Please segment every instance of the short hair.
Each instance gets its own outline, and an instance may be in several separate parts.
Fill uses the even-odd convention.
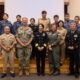
[[[76,16],[74,17],[80,19],[80,17],[78,16]]]
[[[4,13],[3,16],[6,15],[8,17],[10,16],[6,13]]]
[[[67,15],[71,15],[68,13],[66,13],[65,16]]]
[[[17,15],[16,18],[19,17],[21,18],[21,15]]]
[[[63,20],[59,20],[58,25],[59,28],[59,23],[62,22],[64,28],[64,24]]]
[[[44,25],[43,24],[39,24],[38,26],[41,25],[44,29]]]
[[[47,14],[47,11],[43,10],[45,11],[42,11],[42,14]]]
[[[55,17],[59,18],[59,15],[54,15],[54,19]]]
[[[35,23],[35,18],[31,18],[30,21],[33,20]]]

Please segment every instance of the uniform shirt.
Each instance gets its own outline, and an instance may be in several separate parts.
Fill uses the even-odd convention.
[[[6,20],[2,20],[1,23],[1,28],[2,26],[1,30],[1,34],[2,34],[5,26],[9,26],[11,30],[11,33],[13,33],[13,29],[12,24],[10,21]]]
[[[38,32],[38,26],[36,25],[29,24],[29,26],[32,30],[34,34],[37,32]]]
[[[67,30],[62,27],[62,29],[57,28],[57,30],[60,36],[60,41],[64,41],[63,42],[65,41],[65,37],[67,33]]]
[[[64,21],[64,28],[68,30],[66,31],[70,31],[70,25],[72,21],[73,23],[73,20],[68,20],[70,21]]]
[[[5,47],[9,47],[15,42],[16,44],[16,40],[14,35],[10,33],[11,34],[5,34],[5,33],[1,35],[0,38],[0,44],[4,45]],[[13,47],[12,51],[14,49]]]
[[[30,39],[31,38],[33,38],[33,32],[31,28],[29,26],[28,29],[24,30],[23,26],[21,27],[19,27],[17,32],[16,37],[20,39],[23,43],[27,43]],[[23,48],[18,42],[17,47],[22,48]]]
[[[60,37],[59,38],[59,34],[56,30],[56,32],[52,32],[52,31],[48,33],[49,43],[51,45],[55,46],[59,45]]]
[[[69,31],[66,35],[65,40],[67,50],[68,48],[69,47],[74,47],[72,48],[77,49],[79,47],[80,39],[80,34],[77,30],[73,32]]]
[[[47,19],[41,19],[41,17],[38,21],[38,24],[43,24],[44,26],[44,31],[51,29],[50,28],[50,19],[49,18]]]
[[[46,33],[45,32],[39,33],[41,32],[37,32],[35,35],[35,46],[44,47],[46,47],[48,41],[48,37]],[[37,45],[36,46],[36,44],[37,44]]]
[[[22,27],[22,22],[21,21],[17,21],[13,23],[13,34],[16,35],[17,30],[21,25]]]
[[[0,36],[2,33],[2,25],[0,20]]]
[[[80,31],[80,23],[78,24],[77,25],[77,30]]]

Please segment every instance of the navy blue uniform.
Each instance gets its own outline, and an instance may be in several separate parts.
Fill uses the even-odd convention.
[[[1,34],[2,34],[5,26],[9,26],[11,30],[12,35],[13,33],[13,27],[11,22],[7,20],[3,20],[0,22],[1,24]]]
[[[33,58],[34,60],[35,56],[35,45],[34,41],[35,43],[34,37],[31,44],[32,44],[32,49],[31,60]],[[29,24],[29,26],[32,30],[34,35],[36,34],[37,31],[38,33],[38,26],[36,25]]]
[[[45,67],[45,63],[46,53],[46,46],[48,41],[48,37],[46,33],[45,32],[39,33],[41,32],[37,32],[35,35],[35,40],[36,54],[36,59],[37,69],[37,73],[40,74],[44,74]],[[38,47],[43,47],[45,48],[41,51],[38,50]],[[41,66],[40,64],[41,62]]]
[[[71,31],[67,33],[65,40],[66,45],[67,53],[69,57],[70,63],[69,64],[69,68],[70,74],[73,74],[78,75],[79,73],[79,47],[80,41],[79,43],[80,37],[80,35],[78,31],[77,30],[73,32],[71,32]]]
[[[17,31],[17,30],[21,25],[22,27],[22,22],[20,21],[16,21],[15,23],[14,21],[13,28],[13,32],[15,36]]]

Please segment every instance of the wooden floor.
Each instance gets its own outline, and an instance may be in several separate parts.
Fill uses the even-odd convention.
[[[61,73],[64,74],[69,72],[68,69],[68,62],[69,61],[65,60],[63,66],[60,67]],[[36,64],[35,60],[31,60],[30,63],[30,73],[36,73]],[[15,65],[14,63],[15,72],[18,73],[18,61],[15,57],[14,59]],[[49,73],[49,69],[48,58],[46,58],[46,60],[45,73],[49,74],[47,73]],[[2,65],[3,67],[2,62],[2,57],[0,57],[0,72],[2,72]],[[9,71],[9,64],[7,66]]]

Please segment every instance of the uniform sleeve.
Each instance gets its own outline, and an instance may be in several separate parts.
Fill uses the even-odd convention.
[[[49,39],[47,34],[45,32],[45,37],[43,46],[46,47],[48,43]]]
[[[59,45],[60,39],[60,35],[58,33],[56,41],[53,43],[53,46],[57,45],[58,43]]]

